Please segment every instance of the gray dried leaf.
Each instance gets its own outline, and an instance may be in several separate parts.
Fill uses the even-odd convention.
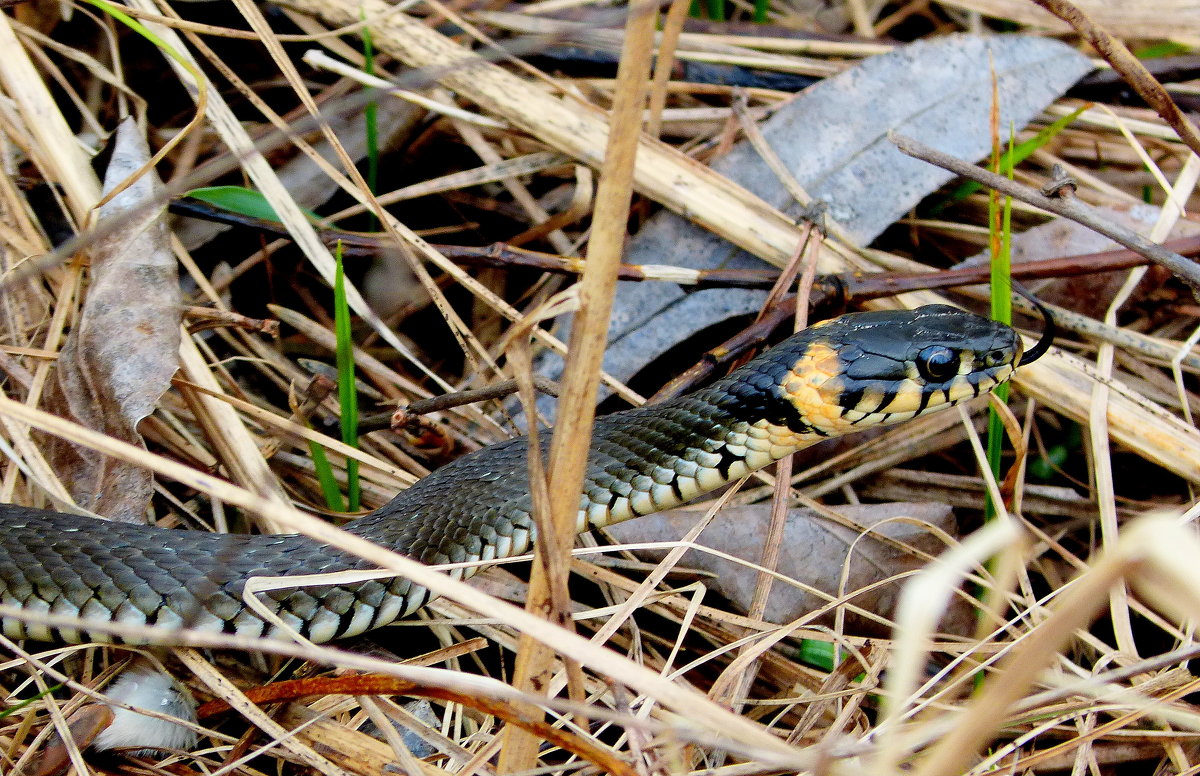
[[[136,424],[151,413],[176,369],[180,339],[181,300],[175,260],[169,248],[161,183],[152,169],[99,209],[98,222],[123,224],[120,228],[95,244],[91,251],[91,280],[77,325],[70,331],[45,395],[44,406],[59,415],[123,441],[143,445]],[[152,474],[143,468],[65,442],[52,441],[48,444],[50,460],[80,506],[114,520],[141,522],[152,491]],[[134,121],[127,119],[116,132],[114,152],[105,177],[105,192],[112,191],[150,159],[149,149]]]
[[[837,596],[845,564],[849,555],[849,571],[843,588],[850,592],[925,566],[925,560],[878,537],[904,543],[932,556],[944,552],[946,545],[925,526],[907,521],[882,522],[903,516],[930,525],[953,537],[958,532],[950,506],[941,503],[894,503],[836,507],[841,515],[866,528],[879,526],[856,544],[857,532],[806,509],[793,509],[788,514],[776,571],[832,596]],[[753,563],[759,562],[770,524],[770,504],[724,508],[699,538],[697,543]],[[689,550],[678,565],[713,574],[704,582],[745,612],[752,601],[758,575],[755,569],[706,553]],[[607,528],[615,540],[623,543],[677,541],[702,517],[697,511],[680,509],[648,516]],[[763,617],[769,622],[787,623],[824,606],[827,599],[776,579]],[[898,579],[854,598],[854,605],[886,617],[892,614],[904,580]],[[972,621],[970,611],[960,601],[940,624],[943,631],[967,633]],[[851,614],[846,621],[848,632],[875,635],[886,632],[878,622]],[[657,563],[666,553],[662,551],[644,551],[637,554]],[[833,616],[820,617],[813,623],[833,625]]]

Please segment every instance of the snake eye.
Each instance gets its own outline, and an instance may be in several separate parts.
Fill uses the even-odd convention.
[[[943,382],[955,376],[958,371],[958,356],[952,349],[942,346],[929,346],[920,351],[916,360],[918,370],[922,377],[931,382]]]

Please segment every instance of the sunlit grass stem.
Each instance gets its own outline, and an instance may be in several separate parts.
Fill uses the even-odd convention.
[[[337,369],[338,373],[338,390],[341,415],[342,441],[349,446],[358,448],[358,416],[357,393],[350,314],[345,289],[342,245],[339,240],[335,253],[336,267],[334,293],[334,301]],[[347,459],[347,508],[351,513],[360,509],[361,487],[358,475],[358,460]]]
[[[993,190],[989,197],[989,230],[991,249],[991,318],[1011,326],[1012,321],[1011,236],[1011,197],[1005,196],[1001,204],[999,193]],[[1001,474],[1001,458],[1005,431],[999,414],[994,407],[989,406],[987,437],[987,454],[989,466],[994,477],[999,481]],[[1008,402],[1010,385],[1005,384],[997,387],[995,394],[1000,401]],[[989,494],[986,506],[986,520],[995,516],[997,509]],[[1015,130],[1010,127],[1008,154],[1012,158]],[[1009,178],[1014,177],[1011,165],[1006,172]],[[999,159],[997,154],[994,166],[999,167]]]

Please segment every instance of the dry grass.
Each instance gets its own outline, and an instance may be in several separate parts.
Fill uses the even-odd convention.
[[[308,424],[336,418],[335,401],[304,402],[311,378],[298,359],[332,357],[332,256],[286,169],[306,158],[312,183],[359,229],[371,212],[391,242],[393,312],[377,315],[355,285],[348,296],[359,323],[359,376],[387,401],[403,403],[513,377],[519,343],[566,352],[544,314],[580,309],[569,358],[569,426],[554,460],[578,460],[597,383],[636,404],[640,394],[600,370],[611,266],[629,226],[660,205],[688,216],[778,267],[798,255],[804,227],[704,166],[716,147],[789,96],[769,89],[735,90],[652,77],[645,62],[614,78],[548,76],[529,61],[569,25],[548,12],[575,8],[608,15],[608,29],[572,32],[612,42],[649,39],[648,20],[552,0],[504,14],[482,4],[424,1],[396,9],[377,0],[293,0],[270,11],[244,0],[205,14],[206,5],[130,0],[128,10],[155,33],[151,44],[89,4],[68,21],[24,7],[0,20],[0,409],[0,502],[70,508],[71,478],[55,468],[47,434],[67,439],[157,475],[150,513],[162,526],[303,532],[347,549],[442,596],[417,619],[378,635],[378,645],[315,646],[171,632],[174,649],[150,649],[201,697],[224,699],[237,713],[203,719],[199,749],[167,758],[173,773],[455,773],[611,771],[625,773],[918,772],[925,776],[1023,771],[1097,773],[1115,764],[1182,774],[1199,770],[1191,623],[1200,618],[1200,546],[1191,529],[1200,474],[1200,436],[1193,427],[1196,301],[1169,283],[1074,318],[1062,349],[1020,372],[1014,406],[1030,454],[1063,443],[1069,480],[1019,484],[1007,514],[961,538],[945,535],[943,555],[901,546],[928,566],[876,584],[906,583],[895,613],[862,610],[857,590],[815,591],[824,606],[783,624],[739,613],[678,565],[687,548],[718,554],[697,536],[725,504],[785,499],[843,523],[837,503],[914,496],[912,466],[938,468],[915,487],[955,505],[965,525],[978,527],[983,493],[998,486],[978,476],[975,422],[952,413],[928,416],[796,468],[790,489],[766,474],[697,507],[705,519],[649,568],[619,548],[583,546],[544,565],[570,575],[571,602],[526,573],[495,569],[477,587],[361,541],[309,514],[322,506],[307,443],[320,442],[340,476],[348,456],[359,460],[365,501],[375,507],[447,458],[382,431],[352,449]],[[185,275],[185,303],[283,321],[282,338],[238,324],[184,330],[176,378],[140,428],[147,450],[42,411],[66,333],[78,327],[97,247],[122,229],[96,220],[101,187],[90,160],[123,116],[132,115],[157,153],[168,196],[211,183],[250,183],[268,199],[292,239],[270,242],[247,229],[189,244],[194,223],[172,223],[169,245]],[[1192,205],[1198,167],[1168,126],[1146,109],[1097,105],[1017,171],[1024,183],[1043,184],[1055,162],[1072,171],[1084,202],[1125,207],[1143,199]],[[61,689],[0,719],[0,773],[32,763],[49,735],[134,650],[89,646],[31,652],[0,645],[2,690],[13,703],[59,683]],[[799,41],[781,32],[803,20],[778,3],[773,23],[754,36],[693,32],[663,35],[678,60],[735,63],[781,72],[832,75],[891,45],[877,40]],[[379,53],[378,68],[437,110],[383,127],[404,150],[385,153],[381,191],[369,192],[350,141],[326,124],[362,110],[358,77],[310,68],[309,47],[360,68],[363,17]],[[978,195],[937,218],[915,218],[870,250],[827,239],[813,262],[821,272],[863,267],[925,271],[986,244]],[[517,242],[589,261],[578,289],[560,276],[459,268],[423,239],[435,231],[448,243]],[[441,413],[434,422],[438,442],[461,453],[509,436],[512,419],[497,402]],[[875,19],[866,3],[849,3],[846,22],[861,32],[910,24],[939,35],[979,20],[916,1]],[[941,632],[942,610],[965,592],[982,600],[974,634]],[[608,110],[636,116],[648,90],[656,133],[608,135]],[[834,644],[841,663],[829,672],[799,661],[801,639]],[[757,571],[761,591],[804,587],[771,567],[770,555],[739,562]],[[531,587],[573,622],[562,628],[515,605]],[[296,695],[259,710],[254,689],[280,677],[298,681]],[[553,470],[549,502],[571,503],[578,471]],[[434,753],[415,759],[389,726],[409,725]],[[1186,214],[1165,206],[1151,236],[1162,241]],[[919,291],[881,304],[920,305],[942,297]],[[114,625],[123,637],[155,642],[163,633]],[[1063,98],[1036,122],[1045,125],[1079,104]],[[429,698],[433,711],[417,719],[402,696]],[[870,636],[844,625],[848,613],[877,623]],[[82,236],[58,250],[46,235],[64,229]],[[488,47],[492,37],[515,41],[512,55]],[[1069,443],[1071,422],[1082,423],[1084,443]],[[630,217],[621,177],[637,192]],[[1041,216],[1017,209],[1024,228]],[[457,38],[434,30],[452,19]]]

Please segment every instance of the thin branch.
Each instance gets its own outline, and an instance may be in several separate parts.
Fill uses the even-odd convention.
[[[364,417],[360,420],[359,427],[360,434],[396,427],[403,426],[418,416],[443,411],[468,404],[501,398],[515,393],[518,389],[517,380],[508,379],[480,388],[444,394],[416,401],[392,411]],[[555,397],[559,396],[559,387],[553,380],[536,374],[533,379],[534,386],[539,392]]]
[[[1032,0],[1037,4],[1072,26],[1109,64],[1176,132],[1181,140],[1195,153],[1200,155],[1200,131],[1182,112],[1161,84],[1128,48],[1101,26],[1097,25],[1078,8],[1066,0]]]
[[[278,336],[279,330],[279,321],[275,320],[254,318],[231,311],[199,306],[186,306],[183,311],[184,315],[187,320],[189,333],[194,333],[198,331],[223,327],[239,328],[248,331],[261,333],[271,337]]]
[[[257,705],[316,696],[336,695],[373,696],[401,695],[453,702],[505,720],[600,767],[604,772],[624,776],[637,776],[637,771],[613,752],[591,739],[561,730],[525,712],[521,705],[492,699],[433,685],[425,685],[391,676],[375,674],[355,674],[338,677],[317,677],[283,681],[247,690],[245,696]],[[216,699],[205,704],[198,712],[201,718],[208,718],[230,710],[230,704],[225,699]]]

